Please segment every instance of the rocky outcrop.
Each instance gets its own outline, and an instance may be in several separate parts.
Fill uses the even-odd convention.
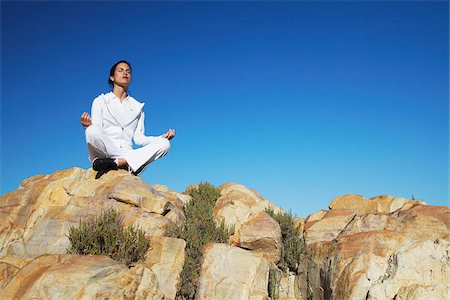
[[[413,200],[409,200],[402,198],[395,197],[388,195],[379,196],[368,199],[366,199],[362,196],[353,194],[348,194],[341,196],[337,197],[329,204],[329,208],[334,210],[339,209],[347,209],[355,211],[358,215],[362,215],[380,213],[390,213],[400,209],[403,210],[410,208],[414,205],[419,204],[427,205],[424,201]]]
[[[166,237],[150,237],[151,248],[147,253],[144,265],[153,271],[158,279],[160,289],[164,294],[166,299],[175,299],[180,279],[180,273],[183,266],[185,253],[184,252],[186,244],[185,240]]]
[[[301,276],[297,276],[294,272],[283,272],[280,277],[278,297],[281,300],[307,299],[301,295],[301,286],[300,288],[301,280]]]
[[[304,234],[306,243],[309,244],[314,243],[320,241],[331,241],[335,239],[353,219],[356,214],[354,211],[348,210],[332,210],[325,213],[321,219],[315,221],[315,218],[311,221],[308,219],[304,227]]]
[[[268,208],[272,208],[276,212],[284,211],[282,209],[265,199],[257,192],[239,184],[232,183],[228,183],[220,186],[221,195],[217,201],[214,210],[214,215],[216,222],[220,224],[222,221],[227,227],[232,227],[237,231],[243,223],[249,219],[251,215],[264,211]]]
[[[43,255],[60,254],[59,260],[68,263],[73,260],[64,256],[69,245],[68,234],[70,226],[77,226],[80,221],[99,214],[103,211],[113,208],[119,211],[123,217],[124,225],[133,225],[142,229],[149,238],[161,237],[170,224],[185,222],[183,201],[177,197],[177,193],[167,190],[162,191],[149,186],[138,177],[129,174],[123,170],[109,172],[97,179],[95,171],[72,168],[44,176],[38,175],[24,181],[16,191],[2,195],[0,202],[0,265],[2,277],[0,281],[1,286],[10,285],[20,273],[16,273],[29,263],[41,264],[39,259],[36,263],[34,259]],[[157,258],[154,251],[147,255],[152,262],[148,262],[148,270],[154,269],[156,273],[151,275],[161,281],[161,289],[169,294],[167,298],[173,297],[174,291],[184,255],[184,241],[176,242],[178,253],[166,251]],[[149,271],[138,271],[144,275],[148,278]],[[173,275],[168,275],[166,271],[173,271]],[[168,264],[166,259],[173,260]],[[155,238],[155,246],[159,245]]]
[[[106,256],[53,255],[44,255],[33,260],[20,270],[0,293],[0,299],[163,299],[164,295],[158,290],[158,280],[151,270],[141,265],[136,266],[130,269]]]
[[[232,238],[234,240],[234,244],[242,248],[252,250],[252,252],[259,254],[275,264],[279,262],[282,248],[281,231],[279,224],[266,213],[264,212],[260,212],[251,216],[239,229]]]
[[[268,295],[267,285],[268,281],[269,263],[266,259],[240,248],[224,244],[210,244],[205,247],[203,254],[203,260],[201,268],[200,283],[197,293],[196,299],[266,299]]]
[[[307,274],[306,278],[309,284],[310,294],[313,299],[420,299],[423,295],[430,295],[432,299],[445,299],[449,286],[448,279],[450,271],[449,242],[449,223],[450,211],[448,207],[438,207],[416,204],[405,209],[405,205],[399,205],[395,211],[391,212],[393,206],[386,206],[386,212],[363,214],[361,209],[356,213],[354,203],[350,201],[348,210],[341,204],[338,210],[331,210],[313,218],[306,220],[304,234],[307,245],[304,261],[306,265],[304,270]],[[381,197],[377,199],[396,199],[392,197]]]
[[[162,185],[148,185],[140,179],[122,170],[109,172],[98,178],[92,170],[73,168],[44,176],[38,175],[23,181],[18,189],[0,197],[0,299],[162,299],[175,299],[180,283],[180,274],[185,257],[186,241],[163,236],[168,228],[186,221],[185,205],[191,201],[190,196],[173,191]],[[368,199],[358,195],[349,194],[335,198],[329,205],[329,210],[321,210],[305,218],[294,218],[293,222],[304,244],[297,270],[279,269],[278,299],[448,299],[450,268],[450,208],[429,206],[425,202],[384,195]],[[255,191],[233,182],[220,186],[220,196],[214,208],[215,221],[234,228],[229,244],[208,244],[203,250],[199,284],[196,297],[200,299],[268,299],[269,269],[274,270],[285,250],[280,225],[264,211],[271,207],[276,213],[284,210],[269,202]],[[144,261],[131,268],[104,256],[82,256],[66,254],[68,229],[83,220],[113,207],[121,213],[125,225],[135,225],[144,230],[151,245]],[[199,186],[193,185],[186,188],[187,192]]]
[[[20,266],[22,260],[30,259],[45,254],[64,254],[68,246],[68,240],[67,236],[69,227],[77,225],[79,221],[98,214],[103,210],[114,208],[121,212],[125,225],[132,224],[144,230],[148,236],[162,236],[169,225],[176,221],[181,221],[182,217],[171,220],[166,217],[170,212],[168,209],[183,217],[183,212],[178,203],[173,204],[177,199],[166,197],[161,193],[147,185],[138,177],[130,175],[125,171],[110,172],[95,180],[96,173],[91,170],[73,168],[68,170],[59,171],[47,176],[36,176],[24,181],[18,190],[4,195],[0,203],[0,240],[1,244],[0,255],[13,265]]]

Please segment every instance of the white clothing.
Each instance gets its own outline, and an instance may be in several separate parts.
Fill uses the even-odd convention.
[[[89,160],[92,162],[96,158],[103,158],[105,157],[116,158],[120,157],[125,159],[130,167],[134,172],[141,171],[151,162],[167,154],[170,148],[170,143],[166,138],[151,136],[145,136],[144,129],[144,120],[145,116],[143,111],[144,103],[139,102],[131,96],[127,96],[122,102],[114,93],[111,92],[106,94],[102,94],[93,100],[91,112],[92,124],[85,131],[89,154]],[[144,147],[133,149],[133,142]]]

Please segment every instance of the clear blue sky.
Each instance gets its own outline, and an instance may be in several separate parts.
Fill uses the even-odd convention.
[[[421,199],[433,205],[448,205],[449,195],[449,5],[447,1],[437,2],[189,2],[9,2],[1,1],[1,194],[16,189],[23,179],[72,167],[89,168],[83,129],[79,123],[81,112],[90,110],[91,102],[98,94],[108,92],[107,78],[110,66],[119,59],[130,60],[134,77],[129,93],[146,105],[146,134],[159,135],[172,126],[178,132],[169,155],[151,165],[141,177],[147,182],[162,184],[181,192],[188,185],[205,181],[218,185],[230,181],[243,184],[258,191],[267,199],[303,217],[326,206],[333,198],[348,193],[360,194],[368,198],[382,194]]]

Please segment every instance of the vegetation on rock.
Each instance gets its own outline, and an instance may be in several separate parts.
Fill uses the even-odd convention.
[[[231,233],[229,229],[225,227],[223,222],[218,228],[214,220],[213,209],[220,194],[219,190],[209,183],[201,183],[195,188],[189,190],[189,194],[192,199],[185,207],[186,217],[186,224],[172,228],[165,234],[168,236],[184,239],[186,242],[184,266],[180,276],[180,287],[177,295],[177,299],[194,299],[199,283],[201,265],[202,249],[206,244],[211,242],[222,243],[227,243]]]
[[[300,262],[300,256],[304,247],[304,243],[299,232],[294,223],[294,219],[291,213],[286,213],[280,212],[276,213],[270,208],[265,210],[273,219],[279,223],[281,229],[282,239],[282,248],[281,259],[277,265],[281,270],[285,270],[289,269],[289,271],[296,273]]]
[[[268,285],[268,293],[271,300],[277,300],[281,297],[279,297],[279,292],[281,276],[281,272],[278,268],[274,267],[270,268],[269,272]]]
[[[304,248],[304,241],[298,229],[295,225],[293,216],[292,216],[291,212],[287,213],[281,212],[275,213],[271,207],[265,210],[273,219],[279,223],[281,229],[282,241],[281,258],[277,265],[279,269],[286,273],[293,272],[297,275],[301,255]],[[269,296],[273,299],[279,299],[279,288],[281,277],[281,272],[276,268],[270,270],[269,275]]]
[[[101,213],[98,217],[93,217],[85,221],[80,220],[79,227],[70,227],[68,237],[71,244],[67,251],[68,253],[86,255],[106,255],[117,261],[121,262],[129,267],[134,265],[138,262],[143,260],[146,253],[150,245],[149,241],[145,238],[145,234],[142,230],[132,226],[124,227],[122,223],[123,219],[118,211],[111,209]]]

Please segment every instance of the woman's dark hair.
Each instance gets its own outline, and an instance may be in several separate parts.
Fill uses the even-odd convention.
[[[113,65],[110,70],[110,74],[108,78],[108,84],[112,87],[110,88],[114,88],[114,84],[113,81],[111,81],[110,77],[115,75],[114,74],[115,70],[118,64],[122,63],[126,63],[130,68],[130,72],[132,69],[131,65],[128,61],[124,60],[120,60]]]

